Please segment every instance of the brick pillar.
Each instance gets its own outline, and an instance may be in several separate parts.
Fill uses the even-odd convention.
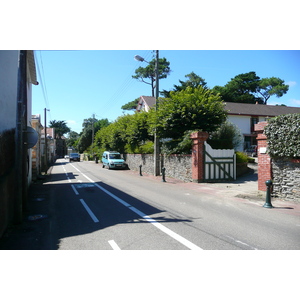
[[[257,143],[258,147],[257,151],[258,155],[258,190],[262,191],[266,191],[266,183],[265,185],[266,180],[268,180],[272,179],[272,171],[271,160],[270,156],[266,153],[267,145],[267,137],[263,134],[264,128],[268,123],[266,122],[260,122],[257,124],[255,124],[255,130],[257,133]]]
[[[206,132],[194,132],[196,133],[192,133],[190,137],[193,141],[192,150],[192,180],[195,182],[203,182],[204,178],[204,141],[208,140],[209,134]]]

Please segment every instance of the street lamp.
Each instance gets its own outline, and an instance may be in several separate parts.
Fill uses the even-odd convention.
[[[142,57],[138,55],[136,55],[135,54],[134,59],[138,61],[142,62],[146,61],[144,62],[150,63],[147,61]]]
[[[159,162],[159,141],[157,137],[156,130],[155,128],[154,141],[154,176],[158,176],[160,175]],[[155,50],[156,52],[155,71],[155,79],[156,83],[155,87],[156,91],[156,95],[155,100],[156,98],[155,105],[155,110],[156,108],[156,104],[158,100],[159,94],[159,50]],[[138,55],[136,55],[135,54],[134,59],[141,62],[145,62],[144,61],[148,63],[144,58]]]

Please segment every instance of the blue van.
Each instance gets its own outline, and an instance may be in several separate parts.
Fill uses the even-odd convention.
[[[127,168],[127,164],[125,163],[124,159],[121,158],[121,154],[119,152],[113,151],[105,151],[102,156],[102,160],[103,166],[102,164],[103,169],[106,165],[109,169],[125,169]]]

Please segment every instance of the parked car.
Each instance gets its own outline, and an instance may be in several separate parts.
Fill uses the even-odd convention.
[[[246,152],[248,156],[257,157],[257,145],[251,145],[249,149],[246,149]]]
[[[79,163],[80,159],[80,155],[77,153],[70,153],[69,156],[69,162],[74,161],[78,161]]]
[[[121,158],[121,154],[119,152],[113,151],[105,151],[102,156],[102,160],[103,166],[102,164],[103,169],[106,165],[109,169],[125,169],[127,168],[127,164],[125,163],[124,159]]]
[[[65,155],[64,157],[65,159],[69,159],[69,155]]]

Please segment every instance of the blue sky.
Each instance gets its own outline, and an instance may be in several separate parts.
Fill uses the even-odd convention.
[[[65,120],[72,131],[81,132],[83,120],[90,117],[94,114],[97,119],[105,118],[112,121],[123,114],[122,105],[142,95],[151,95],[151,86],[131,78],[136,68],[147,65],[147,63],[134,60],[134,56],[138,54],[149,61],[154,57],[154,52],[150,50],[93,50],[71,51],[55,51],[35,50],[39,86],[33,86],[33,114],[41,114],[43,121],[44,113],[44,108],[51,109],[47,114],[47,120]],[[165,57],[170,63],[171,73],[167,79],[160,80],[160,90],[171,90],[174,84],[178,84],[180,80],[185,80],[185,75],[193,72],[205,79],[209,87],[217,85],[225,85],[230,79],[239,74],[254,71],[261,78],[274,76],[283,79],[290,87],[288,93],[280,98],[273,96],[268,101],[268,105],[283,104],[300,108],[300,51],[276,50],[192,50],[161,50],[159,53],[160,57]]]

